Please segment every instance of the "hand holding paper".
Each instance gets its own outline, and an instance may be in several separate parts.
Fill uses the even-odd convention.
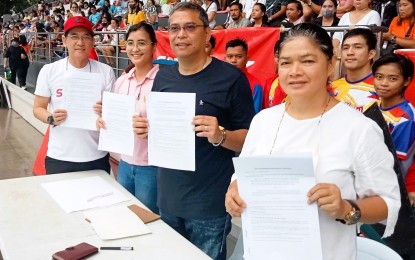
[[[103,97],[102,120],[97,119],[97,126],[105,126],[105,128],[101,128],[98,149],[132,156],[134,152],[134,134],[131,125],[131,119],[133,116],[135,108],[135,97],[107,92],[104,92]]]
[[[147,138],[148,134],[148,119],[140,116],[138,115],[134,115],[133,118],[133,130],[136,135],[140,138]]]
[[[95,123],[98,116],[94,111],[93,107],[96,102],[101,99],[102,82],[102,78],[96,73],[78,72],[80,71],[66,71],[64,77],[64,89],[65,93],[63,103],[63,108],[67,110],[68,116],[66,120],[60,125],[63,127],[70,127],[96,131]]]
[[[148,156],[149,164],[160,167],[190,171],[194,171],[196,166],[195,157],[195,133],[193,129],[192,121],[195,115],[195,101],[196,97],[195,93],[174,93],[152,92],[147,95],[147,114],[149,122],[148,135]]]
[[[236,217],[242,216],[241,215],[243,211],[246,207],[246,205],[242,198],[241,198],[239,194],[237,180],[234,180],[229,187],[227,194],[226,192],[225,202],[225,206],[227,211],[231,216]]]
[[[351,210],[351,206],[344,200],[342,199],[340,189],[334,184],[325,183],[321,183],[316,185],[306,194],[309,196],[308,203],[311,204],[315,202],[318,203],[319,208],[332,218],[337,219],[343,219],[346,214]]]

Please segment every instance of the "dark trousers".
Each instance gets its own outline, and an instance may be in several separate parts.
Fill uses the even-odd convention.
[[[84,162],[76,162],[64,161],[51,158],[47,156],[45,159],[46,174],[53,174],[71,172],[81,171],[96,170],[103,170],[110,173],[109,153],[104,157],[94,161]]]
[[[28,72],[29,65],[23,65],[19,67],[16,72],[17,73],[18,83],[19,81],[19,86],[22,87],[26,85],[26,80]]]
[[[11,74],[10,82],[14,84],[16,84],[16,75],[17,77],[19,82],[19,86],[21,87],[26,85],[26,79],[28,71],[29,65],[20,65],[20,66],[12,68],[10,68]]]

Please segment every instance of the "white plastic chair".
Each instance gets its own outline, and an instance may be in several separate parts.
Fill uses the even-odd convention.
[[[373,240],[367,238],[361,237],[357,237],[357,260],[402,260],[401,256],[398,254],[393,250],[387,246],[383,244]]]

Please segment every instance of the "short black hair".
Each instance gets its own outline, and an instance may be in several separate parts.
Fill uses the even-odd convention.
[[[351,38],[357,36],[362,36],[365,40],[368,47],[368,50],[376,50],[376,48],[377,40],[375,35],[370,29],[362,28],[355,28],[349,31],[344,35],[343,41],[342,45],[347,40],[345,39]]]
[[[281,39],[280,39],[278,40],[277,40],[274,46],[274,54],[278,52],[281,41]]]
[[[243,8],[243,5],[237,1],[233,1],[229,6],[229,8],[234,5],[237,5],[238,6],[240,11],[242,12]]]
[[[244,39],[238,38],[231,40],[226,43],[226,46],[225,50],[227,50],[229,48],[233,48],[239,46],[241,46],[246,53],[248,53],[248,47],[247,43]]]
[[[145,31],[148,34],[151,41],[153,45],[157,43],[157,40],[155,32],[152,26],[144,21],[137,24],[131,26],[128,31],[126,35],[126,39],[128,40],[129,35],[133,32],[141,30],[141,31]]]
[[[286,6],[288,6],[288,4],[295,4],[297,9],[300,10],[300,16],[303,16],[303,7],[301,3],[302,2],[300,2],[296,0],[290,0],[288,1]]]
[[[212,34],[209,40],[209,41],[211,45],[213,50],[216,46],[216,39]]]
[[[409,78],[413,79],[414,73],[414,65],[412,61],[404,56],[403,55],[391,53],[383,56],[379,58],[379,59],[375,61],[372,67],[372,71],[375,76],[376,72],[381,66],[389,64],[395,64],[399,69],[404,79],[404,81],[408,80]],[[408,86],[404,86],[403,91],[402,89],[402,93],[403,95]]]

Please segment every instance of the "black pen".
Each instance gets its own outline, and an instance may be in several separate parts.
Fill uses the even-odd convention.
[[[100,250],[117,250],[128,251],[132,251],[133,249],[133,247],[100,247]]]

